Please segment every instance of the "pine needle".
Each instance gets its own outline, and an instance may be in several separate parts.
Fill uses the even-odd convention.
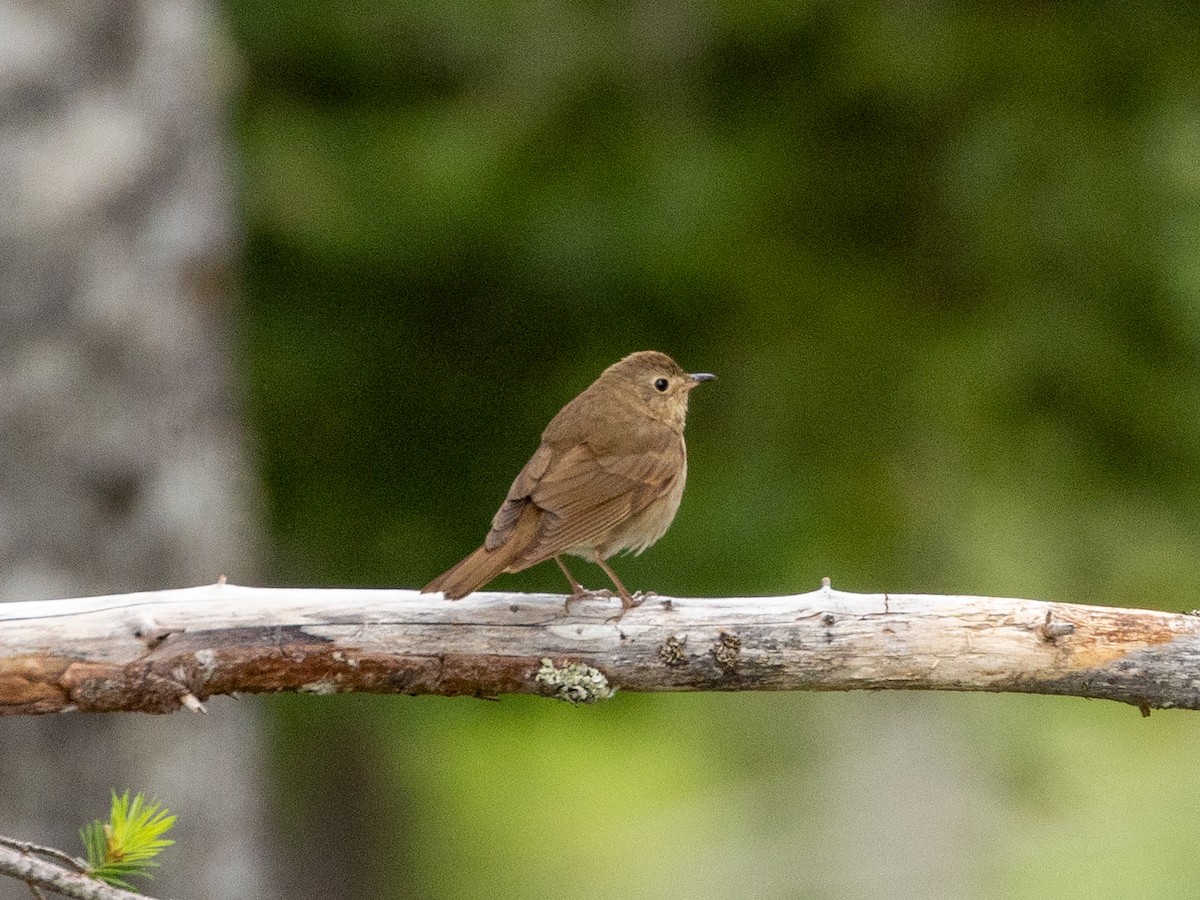
[[[95,820],[79,832],[85,847],[89,869],[86,874],[116,887],[132,890],[132,886],[124,879],[132,877],[153,878],[150,869],[160,864],[152,859],[175,842],[161,837],[175,824],[176,818],[158,802],[146,803],[142,794],[138,793],[131,801],[128,791],[119,796],[113,790],[111,811],[108,821]]]

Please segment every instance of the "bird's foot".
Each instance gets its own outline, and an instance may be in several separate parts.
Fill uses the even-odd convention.
[[[606,588],[596,589],[590,589],[586,588],[581,585],[576,585],[569,599],[573,601],[588,599],[612,599],[615,595],[611,590]]]
[[[584,587],[580,584],[574,584],[572,593],[567,598],[565,602],[565,608],[568,614],[571,614],[571,604],[582,600],[601,599],[611,599],[614,595],[612,591],[608,589],[589,589]]]
[[[641,605],[646,601],[658,596],[654,591],[642,591],[638,590],[631,595],[627,594],[621,595],[622,605],[620,612],[606,620],[606,624],[619,621],[628,611]]]

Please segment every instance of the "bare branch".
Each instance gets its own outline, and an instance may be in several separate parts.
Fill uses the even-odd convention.
[[[113,887],[103,882],[73,871],[11,846],[14,842],[6,839],[0,846],[0,874],[7,875],[27,883],[38,897],[38,888],[45,888],[78,900],[152,900],[144,895]]]
[[[84,860],[77,858],[55,848],[18,840],[0,835],[0,845],[5,846],[24,854],[36,854],[46,856],[60,866],[63,866],[73,871],[86,872],[88,867]]]
[[[1200,617],[1163,612],[984,597],[854,594],[828,588],[786,597],[699,599],[654,598],[615,621],[616,601],[586,600],[565,608],[563,596],[481,592],[457,602],[405,590],[338,590],[250,588],[222,583],[189,589],[67,600],[0,604],[0,714],[34,714],[68,710],[170,712],[182,707],[198,711],[209,696],[239,692],[354,692],[494,696],[505,693],[538,693],[575,701],[600,700],[617,689],[638,691],[915,689],[1025,692],[1118,700],[1142,708],[1200,708]]]

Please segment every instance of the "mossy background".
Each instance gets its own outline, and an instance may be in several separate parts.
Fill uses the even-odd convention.
[[[245,64],[238,116],[247,239],[244,280],[248,389],[277,549],[275,580],[293,584],[419,586],[473,548],[549,417],[609,363],[634,349],[657,348],[721,379],[693,397],[688,491],[672,531],[644,557],[617,563],[629,585],[685,596],[806,591],[828,574],[841,589],[993,594],[1182,610],[1200,605],[1200,26],[1191,7],[1162,4],[525,3],[229,1],[232,32]],[[1176,897],[1195,876],[1200,817],[1199,718],[1065,699],[979,695],[620,696],[586,710],[526,699],[293,698],[270,703],[295,896],[400,897]],[[506,588],[560,590],[560,573],[547,565],[496,583]]]

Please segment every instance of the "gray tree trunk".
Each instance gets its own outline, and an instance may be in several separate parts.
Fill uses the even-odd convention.
[[[261,531],[245,436],[233,394],[230,288],[237,242],[225,112],[232,82],[233,54],[222,42],[215,5],[203,0],[77,0],[41,3],[0,0],[0,601],[209,581],[223,572],[251,581],[256,573]],[[218,716],[171,719],[85,716],[6,721],[0,727],[0,833],[79,851],[78,827],[105,812],[110,788],[148,791],[180,814],[178,840],[152,890],[156,895],[215,898],[271,897],[264,867],[260,730],[251,708],[227,704]],[[29,896],[23,885],[0,883],[0,898]]]

